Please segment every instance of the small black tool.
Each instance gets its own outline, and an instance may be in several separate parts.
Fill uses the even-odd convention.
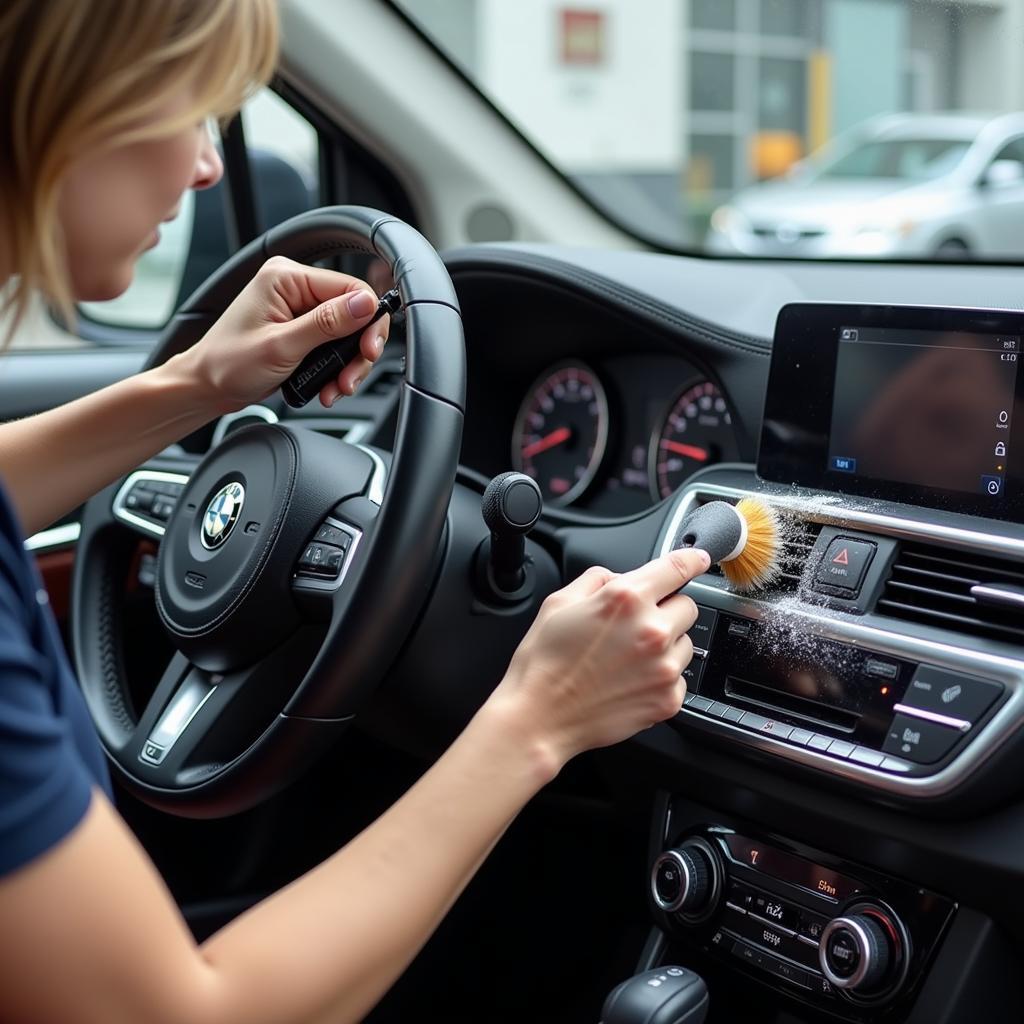
[[[380,298],[374,316],[356,332],[346,337],[325,342],[311,351],[281,386],[281,392],[287,404],[294,408],[302,408],[317,395],[327,382],[337,377],[345,366],[359,354],[360,337],[367,327],[386,314],[395,315],[401,307],[401,298],[398,289],[391,289]]]

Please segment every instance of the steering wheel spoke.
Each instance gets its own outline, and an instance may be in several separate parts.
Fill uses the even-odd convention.
[[[164,789],[178,789],[201,783],[242,757],[259,734],[280,718],[296,685],[318,652],[323,638],[323,630],[307,629],[299,631],[277,650],[247,666],[225,673],[210,672],[193,664],[181,652],[174,653],[119,758],[122,766],[130,764],[134,773],[151,785]]]

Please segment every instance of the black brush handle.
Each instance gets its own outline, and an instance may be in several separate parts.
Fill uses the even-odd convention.
[[[735,507],[725,501],[713,501],[701,506],[684,518],[677,531],[673,543],[673,548],[693,547],[707,551],[713,563],[718,563],[734,552],[742,538],[744,525],[740,514]]]
[[[344,338],[331,340],[318,346],[309,353],[281,386],[281,391],[285,401],[291,408],[302,408],[317,395],[328,382],[336,377],[359,353],[360,338],[366,327],[388,314],[394,315],[401,307],[401,298],[398,289],[392,289],[383,295],[372,318],[355,333]]]

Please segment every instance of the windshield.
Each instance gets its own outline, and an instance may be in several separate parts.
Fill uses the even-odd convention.
[[[393,0],[545,157],[613,220],[653,244],[670,249],[759,257],[978,258],[1019,261],[1024,255],[1024,119],[1024,2],[1017,0],[620,0]],[[836,182],[872,182],[872,195],[841,194]]]

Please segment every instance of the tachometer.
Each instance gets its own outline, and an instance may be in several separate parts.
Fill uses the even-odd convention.
[[[717,387],[709,381],[702,381],[688,387],[672,404],[658,432],[652,437],[648,463],[652,494],[656,500],[669,496],[691,475],[704,466],[720,461],[738,458],[738,449],[732,426],[732,417],[727,401]]]
[[[514,467],[537,481],[546,500],[558,505],[566,505],[580,496],[593,480],[603,457],[607,441],[609,413],[606,394],[596,374],[580,363],[565,363],[549,368],[532,386],[520,408],[514,428],[512,444],[512,462]]]

